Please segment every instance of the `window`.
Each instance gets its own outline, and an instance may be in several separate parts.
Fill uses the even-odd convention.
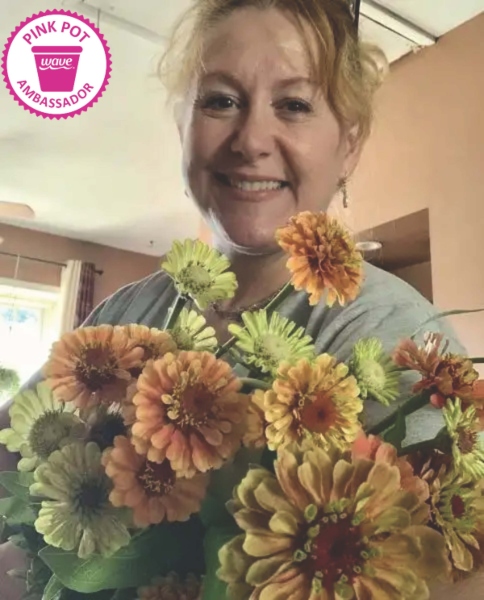
[[[58,315],[59,289],[45,286],[39,286],[22,282],[0,279],[0,365],[16,370],[22,383],[40,368],[47,358],[52,344],[58,336]]]

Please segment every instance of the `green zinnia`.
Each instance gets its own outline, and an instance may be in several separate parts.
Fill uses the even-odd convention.
[[[398,398],[399,392],[399,385],[400,373],[399,369],[392,361],[389,355],[385,352],[381,341],[375,338],[359,340],[354,346],[352,356],[349,364],[351,372],[357,380],[362,399],[372,399],[377,401],[386,406]]]
[[[90,442],[85,445],[78,443],[69,445],[53,453],[47,461],[39,466],[34,474],[35,482],[30,488],[30,495],[35,496],[46,497],[42,504],[35,526],[36,530],[43,535],[47,544],[69,551],[77,551],[78,556],[83,559],[95,553],[108,557],[130,542],[130,535],[123,519],[124,511],[112,506],[108,499],[112,486],[111,481],[106,475],[101,462],[101,451],[95,443]]]
[[[447,430],[452,442],[452,453],[456,472],[468,476],[474,480],[478,480],[484,477],[484,447],[479,441],[478,437],[479,433],[478,420],[476,416],[476,409],[472,405],[462,412],[461,401],[458,397],[455,401],[448,400],[446,405],[443,409],[443,415],[446,425]]]
[[[179,350],[190,351],[206,351],[213,352],[217,347],[218,343],[215,334],[215,328],[206,326],[206,319],[195,311],[189,311],[183,308],[174,327],[170,333]]]
[[[237,288],[235,274],[226,271],[230,266],[229,260],[216,250],[201,241],[188,239],[183,242],[175,241],[162,264],[162,268],[171,276],[179,293],[191,297],[200,309],[204,310],[212,303],[233,297]]]
[[[472,571],[474,564],[473,549],[479,548],[479,543],[476,538],[477,533],[481,538],[484,533],[484,501],[483,490],[473,482],[455,473],[450,473],[436,479],[431,488],[431,499],[432,515],[436,525],[441,529],[450,552],[453,564],[461,571]]]
[[[20,452],[22,457],[18,464],[18,470],[23,471],[31,471],[49,457],[51,453],[70,441],[79,437],[84,431],[84,426],[78,417],[72,413],[76,408],[70,403],[62,403],[54,399],[50,386],[43,381],[37,385],[35,390],[26,390],[16,395],[9,410],[10,422],[11,427],[0,431],[0,443],[5,444],[10,452]]]
[[[305,334],[304,329],[274,311],[269,317],[265,309],[253,312],[246,312],[242,314],[243,326],[233,324],[228,326],[229,332],[237,338],[236,346],[244,355],[244,361],[248,364],[253,364],[263,372],[276,376],[279,367],[282,362],[293,364],[304,358],[310,360],[315,357],[315,351],[311,337]]]

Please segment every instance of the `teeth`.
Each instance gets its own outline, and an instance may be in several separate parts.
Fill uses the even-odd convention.
[[[281,182],[277,181],[264,181],[256,182],[242,181],[238,181],[230,180],[230,184],[231,186],[244,191],[249,191],[253,192],[260,191],[264,191],[281,189],[283,186]]]

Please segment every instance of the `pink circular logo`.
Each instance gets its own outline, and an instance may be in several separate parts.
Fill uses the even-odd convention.
[[[34,15],[21,23],[12,33],[7,41],[2,56],[1,66],[4,80],[10,93],[23,108],[39,116],[58,119],[72,117],[86,110],[99,100],[107,86],[111,71],[111,57],[108,45],[97,27],[82,15],[64,10],[48,10]]]

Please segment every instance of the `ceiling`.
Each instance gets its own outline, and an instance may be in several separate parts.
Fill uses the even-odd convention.
[[[191,0],[85,0],[0,0],[0,40],[5,40],[20,21],[37,12],[51,8],[64,8],[82,12],[95,21],[99,18],[100,27],[110,46],[113,60],[112,79],[103,97],[92,109],[72,119],[50,121],[31,115],[12,100],[4,86],[0,85],[0,200],[30,204],[37,214],[34,221],[3,221],[13,224],[148,254],[161,255],[175,238],[197,235],[199,217],[184,193],[180,172],[180,153],[176,130],[169,111],[165,106],[163,89],[154,75],[154,66],[163,46],[163,40],[175,20]],[[418,47],[433,44],[436,38],[484,10],[484,0],[377,0],[362,0],[361,30],[364,37],[382,46],[392,62]]]

